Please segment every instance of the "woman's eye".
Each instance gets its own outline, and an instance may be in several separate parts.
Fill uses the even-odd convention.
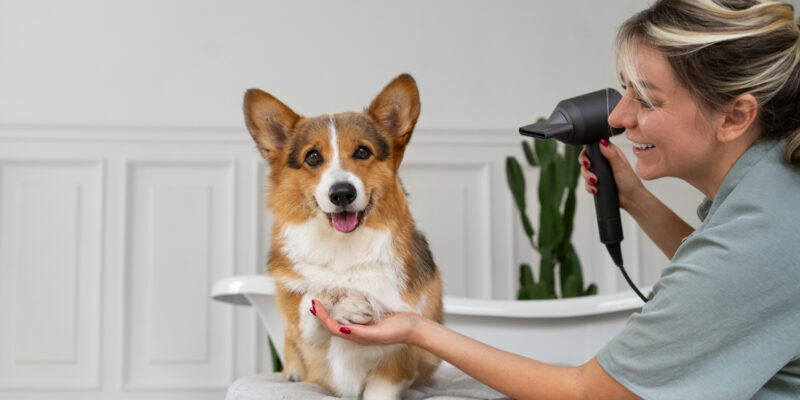
[[[318,151],[314,150],[311,150],[306,154],[305,159],[306,164],[307,164],[312,167],[316,167],[322,163],[323,159],[321,155]]]
[[[354,156],[357,159],[365,160],[370,157],[372,153],[371,152],[368,148],[364,146],[361,146],[355,151]]]
[[[655,108],[656,105],[649,102],[642,98],[637,97],[635,100],[642,106],[642,108],[650,110],[651,109]]]

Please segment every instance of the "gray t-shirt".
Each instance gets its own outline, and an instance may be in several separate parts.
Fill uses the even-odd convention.
[[[755,144],[743,154],[726,176],[713,202],[706,199],[698,209],[702,225],[685,239],[653,289],[655,296],[640,312],[632,316],[624,330],[599,352],[597,358],[601,366],[615,379],[634,393],[646,399],[800,399],[800,168],[783,161],[784,141],[763,141]]]

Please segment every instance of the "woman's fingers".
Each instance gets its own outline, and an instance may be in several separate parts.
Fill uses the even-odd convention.
[[[586,156],[586,151],[584,148],[579,155],[578,160],[581,165],[581,170],[580,172],[581,176],[585,182],[584,186],[586,191],[591,194],[597,194],[597,189],[595,185],[597,184],[597,176],[589,170],[591,164],[587,155]]]
[[[343,326],[330,316],[322,303],[313,299],[311,312],[314,313],[326,329],[333,335],[343,337],[347,336],[348,332],[352,332],[351,328]]]
[[[312,307],[310,311],[319,319],[322,324],[332,335],[350,340],[362,345],[384,345],[398,343],[405,343],[408,339],[417,323],[418,319],[421,318],[418,314],[410,312],[402,312],[388,315],[381,319],[381,321],[375,324],[362,325],[358,324],[346,325],[342,325],[330,316],[324,306],[318,301],[312,301]]]
[[[357,324],[349,325],[343,325],[330,316],[322,303],[313,299],[311,312],[315,315],[330,334],[339,337],[347,339],[362,345],[368,345],[383,344],[385,339],[381,336],[385,335],[380,325],[361,325]]]

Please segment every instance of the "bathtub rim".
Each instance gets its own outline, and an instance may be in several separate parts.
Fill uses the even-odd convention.
[[[445,314],[456,315],[515,318],[565,318],[598,315],[640,309],[644,304],[632,290],[614,293],[563,299],[522,301],[516,300],[480,299],[449,296],[443,298]],[[275,296],[275,287],[271,277],[265,275],[236,275],[216,281],[212,287],[211,296],[214,300],[239,305],[252,305],[248,297],[260,295]],[[646,293],[650,291],[650,287],[645,287],[641,290]]]

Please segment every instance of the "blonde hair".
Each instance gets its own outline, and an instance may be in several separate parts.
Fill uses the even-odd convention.
[[[637,46],[644,45],[656,49],[666,57],[681,84],[687,88],[700,105],[719,111],[729,102],[741,94],[749,93],[758,100],[761,138],[788,138],[785,155],[788,162],[800,162],[800,28],[794,18],[794,9],[791,4],[773,0],[659,0],[651,7],[633,16],[619,28],[616,45],[618,72],[624,72],[637,92],[647,101],[646,92],[640,87],[633,61]]]

